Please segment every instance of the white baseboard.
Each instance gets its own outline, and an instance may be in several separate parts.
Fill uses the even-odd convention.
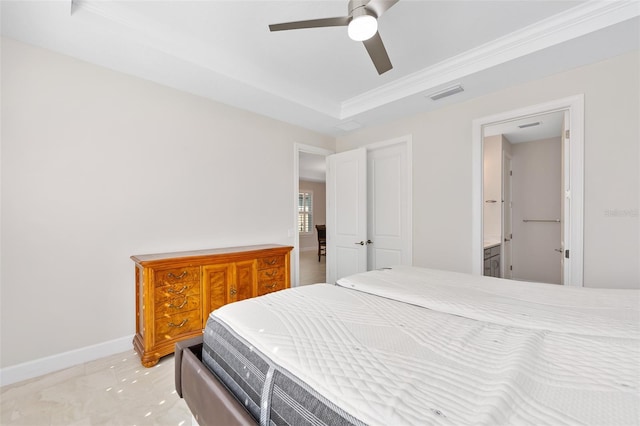
[[[58,354],[12,366],[0,369],[0,387],[29,379],[84,363],[129,350],[133,350],[132,342],[133,336],[132,335]]]

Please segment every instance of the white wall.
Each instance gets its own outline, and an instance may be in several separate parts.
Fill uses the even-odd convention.
[[[512,251],[513,279],[560,284],[562,273],[562,254],[554,250],[561,248],[561,224],[553,222],[524,222],[524,220],[540,219],[545,220],[561,219],[562,182],[561,173],[562,148],[561,137],[512,144],[512,164],[513,176],[512,181],[513,207],[512,211],[513,227]]]
[[[134,267],[128,256],[136,254],[265,243],[293,244],[293,146],[296,142],[333,149],[335,140],[306,130],[27,45],[4,39],[2,45],[2,178],[1,365],[6,367],[133,335],[135,326]]]
[[[413,137],[413,217],[414,265],[471,272],[471,206],[472,190],[471,169],[472,147],[472,120],[581,93],[585,95],[585,145],[584,286],[589,287],[617,287],[640,288],[639,210],[640,181],[639,76],[640,75],[638,51],[503,90],[456,105],[407,117],[338,137],[336,150],[344,151],[370,143],[411,133]]]

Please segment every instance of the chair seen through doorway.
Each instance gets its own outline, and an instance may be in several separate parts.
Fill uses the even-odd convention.
[[[324,255],[326,256],[326,225],[316,225],[317,234],[318,240],[318,260],[320,263],[321,259],[321,256]]]

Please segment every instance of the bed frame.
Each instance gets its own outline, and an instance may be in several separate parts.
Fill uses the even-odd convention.
[[[243,406],[202,362],[202,355],[203,337],[199,336],[194,338],[178,342],[175,349],[175,384],[178,395],[185,400],[199,426],[230,425],[258,425],[256,421]]]

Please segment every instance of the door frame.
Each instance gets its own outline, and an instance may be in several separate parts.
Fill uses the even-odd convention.
[[[565,195],[570,205],[570,228],[568,229],[570,257],[565,262],[564,285],[583,287],[583,277],[584,250],[583,241],[584,205],[584,94],[572,96],[476,119],[472,121],[472,222],[471,249],[472,273],[476,275],[482,275],[483,259],[483,213],[482,208],[483,190],[482,186],[483,178],[483,126],[490,125],[525,117],[557,111],[568,111],[570,115],[569,131],[571,148],[569,161],[570,193]]]
[[[298,200],[300,173],[299,172],[299,156],[301,152],[324,156],[325,157],[334,153],[335,151],[315,146],[298,143],[294,143],[294,153],[293,157],[294,161],[293,170],[294,168],[293,179],[293,194],[292,221],[293,225],[290,237],[293,237],[293,249],[291,253],[291,287],[298,287],[300,280],[300,271],[299,267],[300,263],[299,254],[300,253],[299,246],[300,245],[298,229]]]

